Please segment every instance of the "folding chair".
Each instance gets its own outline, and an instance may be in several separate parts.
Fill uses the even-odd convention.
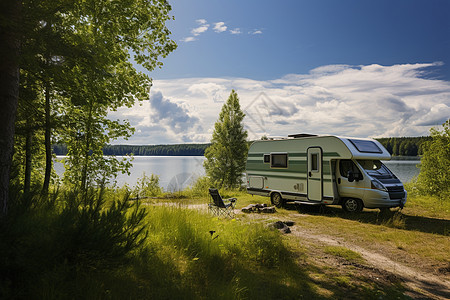
[[[208,206],[209,210],[215,215],[220,216],[224,216],[232,218],[234,218],[235,215],[234,210],[236,203],[237,198],[231,198],[223,200],[219,193],[217,189],[209,189],[210,198],[210,202]]]

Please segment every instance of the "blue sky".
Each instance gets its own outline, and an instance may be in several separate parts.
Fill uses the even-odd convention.
[[[149,101],[131,109],[120,109],[113,117],[126,118],[137,128],[136,135],[125,143],[138,144],[156,144],[190,142],[208,142],[221,107],[232,89],[236,89],[247,116],[244,122],[251,138],[257,138],[263,135],[278,136],[302,132],[367,137],[392,136],[414,136],[427,134],[430,127],[443,123],[450,115],[450,1],[446,0],[325,0],[291,1],[180,0],[171,2],[175,19],[167,23],[179,48],[163,60],[163,68],[149,73],[154,83]]]

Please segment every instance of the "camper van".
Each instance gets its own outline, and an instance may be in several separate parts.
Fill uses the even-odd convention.
[[[391,156],[385,148],[377,141],[372,139],[352,138],[333,136],[322,136],[306,134],[289,135],[288,138],[256,141],[249,148],[246,168],[247,190],[249,194],[265,196],[270,197],[272,204],[280,208],[289,201],[298,204],[327,205],[341,205],[344,210],[350,212],[358,212],[364,208],[378,208],[382,210],[405,205],[407,194],[401,181],[383,164],[381,160],[390,160]]]

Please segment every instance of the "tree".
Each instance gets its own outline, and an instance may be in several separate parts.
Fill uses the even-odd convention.
[[[151,79],[136,70],[130,62],[132,55],[134,61],[150,71],[162,65],[160,58],[166,56],[177,47],[169,37],[170,32],[165,25],[171,8],[166,0],[137,1],[57,0],[31,1],[3,0],[0,5],[0,102],[1,108],[0,113],[0,211],[6,212],[8,199],[9,173],[12,159],[14,135],[14,126],[18,103],[18,91],[21,84],[21,92],[30,86],[39,87],[34,99],[29,95],[19,100],[23,111],[19,124],[22,129],[22,139],[20,144],[27,166],[20,178],[24,178],[24,191],[29,190],[30,174],[33,158],[32,146],[33,140],[44,140],[45,152],[43,189],[44,195],[48,188],[52,166],[51,144],[62,139],[72,151],[71,159],[84,162],[80,166],[82,175],[80,185],[86,187],[89,183],[89,170],[95,169],[90,162],[95,160],[94,165],[107,168],[109,174],[128,165],[114,161],[100,161],[101,148],[112,139],[128,135],[133,131],[128,123],[123,124],[118,121],[111,121],[106,118],[107,111],[123,106],[131,106],[137,101],[148,99],[148,87]],[[39,115],[32,116],[40,120],[38,129],[27,119],[28,111],[36,110]],[[29,82],[24,86],[19,79],[19,73],[24,74]],[[72,125],[81,125],[77,130],[67,130]],[[84,147],[78,147],[81,139]],[[34,139],[37,134],[43,138]]]
[[[423,144],[423,155],[421,161],[421,168],[418,178],[418,184],[423,193],[441,197],[444,199],[450,197],[450,119],[443,124],[443,129],[442,131],[432,128],[430,131],[432,139]]]
[[[6,214],[8,209],[10,169],[12,161],[14,136],[14,126],[18,102],[19,86],[19,61],[20,45],[21,41],[19,28],[22,16],[21,9],[21,2],[16,0],[2,0],[0,3],[0,108],[0,204],[0,216]]]
[[[235,188],[240,186],[242,182],[242,175],[245,169],[245,165],[248,151],[248,145],[246,141],[247,137],[247,132],[244,128],[242,122],[245,116],[241,109],[238,96],[233,89],[227,101],[223,106],[218,119],[215,125],[210,147],[206,148],[205,155],[206,159],[204,166],[207,174],[215,185],[219,187],[231,188]]]

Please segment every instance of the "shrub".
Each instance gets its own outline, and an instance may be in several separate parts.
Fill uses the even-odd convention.
[[[93,283],[82,278],[90,278],[95,274],[109,272],[127,264],[134,250],[138,248],[146,237],[144,219],[147,211],[141,209],[139,201],[130,202],[127,197],[111,200],[109,205],[105,205],[102,190],[89,190],[87,199],[75,192],[67,192],[55,196],[54,201],[38,201],[38,195],[32,199],[34,204],[24,209],[17,206],[12,207],[7,217],[0,219],[0,294],[0,298],[27,298],[31,299],[54,298],[78,298],[73,295],[83,295],[84,291],[79,285],[81,279],[87,286]],[[97,291],[102,289],[97,287]]]
[[[139,178],[135,186],[134,185],[133,193],[137,198],[150,197],[154,197],[158,196],[162,194],[162,189],[159,185],[159,176],[157,175],[151,174],[150,177],[145,174],[145,172],[144,172],[141,178]]]
[[[211,179],[207,176],[202,176],[204,177],[200,177],[189,187],[186,190],[187,193],[194,197],[207,197],[209,192],[208,189],[212,187]]]
[[[448,199],[450,195],[450,119],[443,124],[443,129],[442,131],[432,128],[431,133],[432,140],[425,143],[423,147],[423,156],[421,160],[421,170],[418,179],[418,185],[422,194],[427,195],[432,195],[441,197],[443,199]]]

